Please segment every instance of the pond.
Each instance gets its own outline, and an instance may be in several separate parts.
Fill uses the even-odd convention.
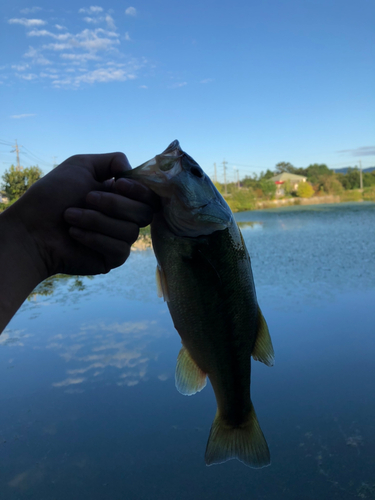
[[[375,203],[354,203],[286,208],[242,213],[235,215],[250,253],[260,307],[267,321],[275,349],[275,367],[269,368],[257,362],[252,362],[252,398],[271,453],[271,466],[254,470],[235,460],[209,467],[204,464],[205,447],[217,406],[210,384],[193,398],[180,395],[174,387],[174,369],[181,343],[164,302],[156,295],[155,260],[152,249],[133,253],[125,265],[103,277],[58,279],[31,295],[0,337],[0,496],[1,500],[120,499],[268,499],[287,500],[375,498]]]

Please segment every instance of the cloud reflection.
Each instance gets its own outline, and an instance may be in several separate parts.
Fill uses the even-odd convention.
[[[158,359],[161,348],[159,343],[155,346],[150,346],[154,340],[173,333],[159,326],[156,320],[144,320],[144,321],[117,323],[108,323],[104,322],[82,325],[79,332],[69,335],[64,338],[60,334],[53,337],[51,343],[45,347],[57,351],[59,356],[68,363],[65,379],[52,383],[53,387],[60,388],[68,388],[71,393],[71,387],[79,384],[80,388],[86,384],[103,381],[109,376],[117,385],[134,386],[140,382],[148,379],[150,364]],[[162,381],[167,379],[168,375],[164,373],[156,376]]]

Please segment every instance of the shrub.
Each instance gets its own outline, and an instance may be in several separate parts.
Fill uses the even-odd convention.
[[[362,201],[362,195],[361,191],[357,190],[345,190],[340,197],[340,200],[343,202],[356,201]]]
[[[255,202],[255,198],[253,190],[248,190],[242,189],[232,193],[230,197],[226,198],[227,203],[233,212],[251,210],[255,209],[256,204]]]
[[[314,190],[311,184],[307,182],[300,182],[298,185],[297,192],[297,196],[301,198],[309,198],[313,196],[314,194]]]

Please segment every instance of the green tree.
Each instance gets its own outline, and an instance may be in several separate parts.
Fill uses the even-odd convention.
[[[314,192],[314,190],[311,184],[307,182],[300,182],[298,185],[297,192],[297,196],[303,198],[309,198],[313,196]]]
[[[324,176],[321,176],[320,187],[320,189],[323,189],[325,193],[334,195],[338,195],[342,194],[343,190],[343,187],[341,183],[336,177],[336,175],[328,175]]]
[[[27,189],[39,179],[41,178],[43,174],[40,168],[36,166],[25,168],[17,168],[11,165],[10,169],[5,171],[2,177],[4,190],[11,200],[17,199],[25,193]]]
[[[363,186],[366,187],[370,187],[375,185],[375,170],[371,172],[367,172],[363,174]]]
[[[304,174],[308,179],[309,182],[314,185],[318,183],[319,182],[321,177],[324,176],[332,175],[333,171],[328,168],[326,164],[319,164],[315,163],[308,166],[305,170],[305,174]]]
[[[270,181],[265,178],[264,178],[259,181],[259,186],[262,191],[264,195],[267,199],[272,199],[275,197],[276,191],[276,185],[274,182]]]
[[[349,167],[346,174],[337,174],[337,176],[343,186],[345,190],[349,190],[358,189],[360,188],[360,177],[359,170],[357,167],[353,168]]]
[[[285,172],[295,174],[297,169],[291,163],[287,162],[278,162],[280,163],[276,164],[275,171],[275,175],[281,174],[281,173]]]

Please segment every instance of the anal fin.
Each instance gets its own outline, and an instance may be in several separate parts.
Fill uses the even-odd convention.
[[[177,360],[175,376],[175,382],[177,390],[184,395],[192,395],[202,390],[206,386],[207,380],[207,375],[202,371],[191,357],[187,349],[183,346],[180,351]]]
[[[273,366],[274,362],[274,351],[271,338],[269,332],[267,324],[258,305],[258,328],[256,341],[252,352],[252,356],[254,360],[258,360],[262,362],[268,366]]]

